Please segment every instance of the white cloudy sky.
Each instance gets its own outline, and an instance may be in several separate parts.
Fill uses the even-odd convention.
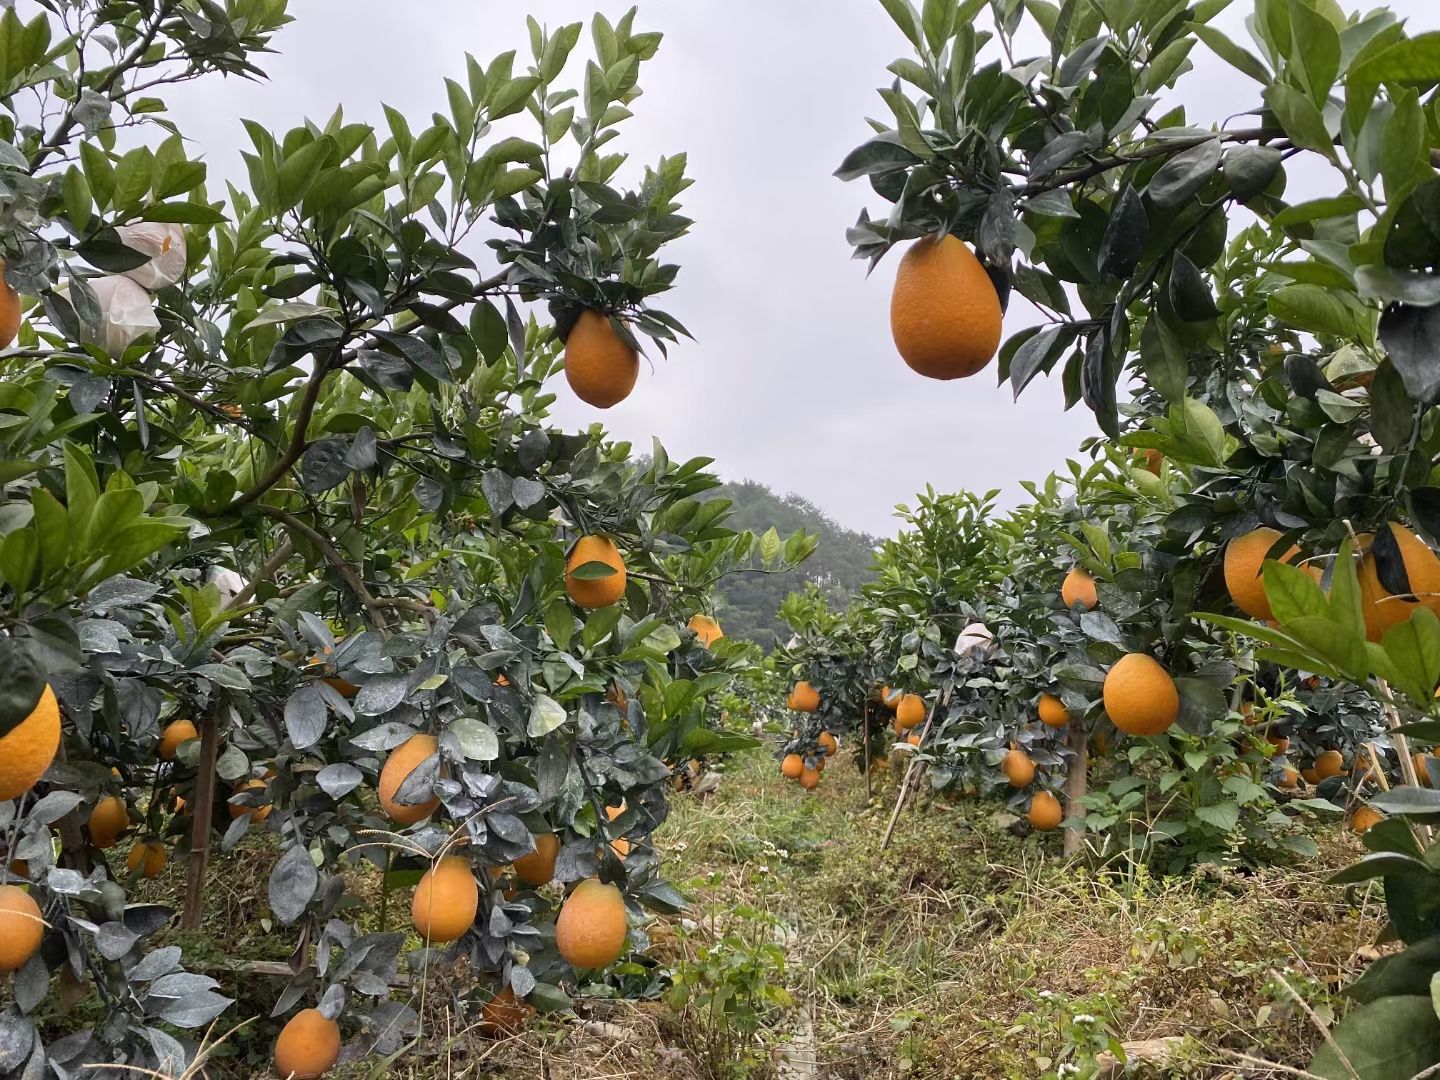
[[[895,254],[867,281],[863,264],[851,261],[844,234],[871,193],[864,183],[841,184],[831,174],[846,152],[869,135],[863,117],[885,113],[874,88],[888,84],[887,64],[908,50],[877,0],[654,0],[641,6],[637,26],[665,32],[661,53],[641,74],[644,89],[619,145],[631,153],[633,170],[661,155],[687,151],[695,184],[685,199],[695,230],[671,251],[684,270],[665,304],[696,336],[647,369],[631,399],[602,415],[572,400],[562,386],[557,421],[572,427],[602,418],[615,434],[647,447],[653,433],[675,457],[709,455],[725,478],[751,478],[804,495],[847,526],[884,534],[894,530],[891,509],[928,483],[942,490],[1001,488],[1013,501],[1020,479],[1043,477],[1097,429],[1083,406],[1064,414],[1058,380],[1034,383],[1017,405],[989,372],[963,382],[939,383],[912,374],[897,357],[888,330],[888,304]],[[597,8],[616,20],[627,7],[595,0],[294,0],[297,21],[278,37],[267,84],[201,82],[172,95],[173,112],[219,172],[232,173],[245,140],[240,116],[282,132],[306,115],[322,120],[341,102],[349,117],[383,124],[380,101],[399,108],[418,124],[445,106],[443,76],[463,77],[466,50],[483,60],[512,47],[528,57],[525,11],[551,26],[584,19]],[[1181,84],[1192,122],[1216,122],[1254,105],[1259,87],[1199,48],[1196,70]],[[1436,0],[1391,0],[1391,9],[1410,18],[1412,32],[1440,27]],[[1237,0],[1216,24],[1243,41],[1250,0]],[[1024,312],[1012,309],[1006,333],[1023,326]],[[579,55],[570,68],[579,85]]]

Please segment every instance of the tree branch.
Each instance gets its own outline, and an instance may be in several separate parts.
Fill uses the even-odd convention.
[[[280,568],[295,552],[294,543],[287,537],[262,565],[248,584],[231,599],[226,608],[244,606],[254,595],[259,585],[264,581],[274,577]]]
[[[279,508],[261,503],[256,508],[262,513],[280,522],[293,534],[297,534],[315,546],[343,579],[347,586],[362,604],[379,630],[387,632],[389,627],[384,605],[380,603],[365,585],[356,568],[344,559],[329,539],[301,519]]]
[[[1185,139],[1168,139],[1129,155],[1119,155],[1067,173],[1056,174],[1043,181],[1011,186],[1011,190],[1019,197],[1029,197],[1091,179],[1106,172],[1153,158],[1179,152],[1202,144],[1216,137],[1221,143],[1248,142],[1282,134],[1273,129],[1253,128],[1219,133],[1209,133]],[[1276,137],[1274,145],[1284,148],[1290,145],[1286,139]]]

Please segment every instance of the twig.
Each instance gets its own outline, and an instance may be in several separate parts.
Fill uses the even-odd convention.
[[[245,606],[254,595],[261,583],[274,577],[280,568],[296,552],[293,543],[287,536],[259,569],[252,580],[225,605],[226,608]]]
[[[1272,975],[1313,1022],[1327,1044],[1335,1054],[1338,1061],[1349,1073],[1354,1080],[1362,1080],[1353,1065],[1333,1037],[1328,1027],[1318,1017],[1308,1003],[1293,988],[1279,971],[1272,971]]]
[[[924,764],[917,754],[911,761],[902,782],[897,799],[881,843],[881,852],[887,849],[910,791],[912,780],[917,780],[924,771]],[[928,732],[941,709],[947,706],[954,685],[953,680],[947,684],[927,718],[920,735],[920,742],[923,747]]]

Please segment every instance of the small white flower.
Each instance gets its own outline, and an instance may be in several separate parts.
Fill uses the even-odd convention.
[[[184,273],[187,260],[185,235],[182,227],[176,223],[143,222],[133,225],[119,226],[115,229],[123,244],[135,251],[151,257],[149,262],[125,272],[125,276],[151,291],[175,284]]]
[[[1062,1063],[1057,1070],[1057,1076],[1062,1077],[1071,1077],[1079,1075],[1080,1071],[1079,1066],[1073,1063]]]
[[[1053,991],[1044,990],[1039,992],[1038,996],[1043,999],[1048,1001],[1054,997]]]
[[[1087,1026],[1092,1025],[1097,1021],[1094,1016],[1087,1014],[1078,1014],[1073,1018],[1073,1023],[1078,1026]]]

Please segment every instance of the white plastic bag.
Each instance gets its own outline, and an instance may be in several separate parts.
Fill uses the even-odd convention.
[[[187,258],[184,229],[177,223],[143,222],[133,225],[119,226],[115,229],[123,244],[135,251],[152,257],[149,262],[128,271],[124,275],[143,287],[152,291],[175,284],[184,274]]]
[[[99,301],[102,320],[99,344],[112,356],[120,356],[135,340],[160,330],[160,324],[153,307],[150,295],[127,276],[108,275],[87,281]]]

